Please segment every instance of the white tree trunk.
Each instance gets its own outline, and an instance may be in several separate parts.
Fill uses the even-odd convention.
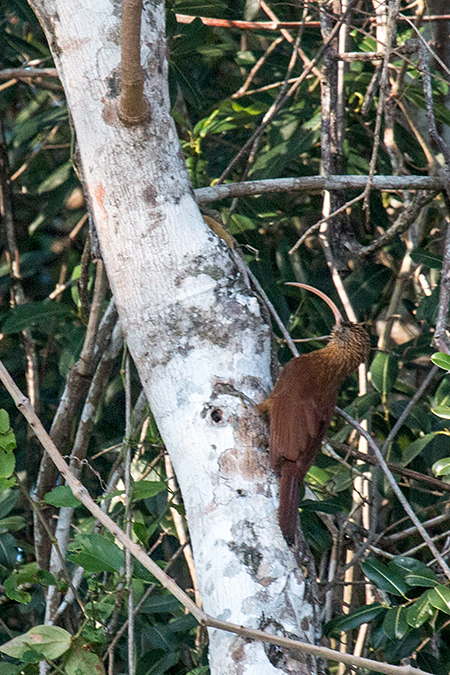
[[[314,642],[313,599],[305,597],[306,584],[297,561],[285,543],[277,524],[277,481],[270,470],[264,443],[266,427],[252,406],[245,408],[238,398],[220,392],[220,383],[227,383],[259,402],[270,391],[270,330],[262,318],[258,301],[249,291],[228,247],[205,226],[189,185],[182,154],[170,115],[163,3],[146,3],[142,33],[142,60],[146,73],[145,91],[152,110],[149,124],[136,128],[125,128],[117,117],[117,100],[120,89],[120,17],[117,2],[106,0],[33,0],[32,4],[44,26],[65,89],[76,132],[86,185],[111,286],[115,297],[124,334],[175,469],[185,504],[204,608],[210,615],[236,623]],[[305,657],[288,653],[220,631],[210,630],[210,661],[213,675],[296,673],[315,673],[315,666]]]

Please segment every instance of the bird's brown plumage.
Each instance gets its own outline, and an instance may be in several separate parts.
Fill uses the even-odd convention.
[[[270,419],[270,430],[269,453],[272,466],[280,475],[280,492],[279,523],[286,540],[291,544],[294,539],[297,519],[300,484],[312,464],[331,421],[341,386],[349,374],[368,358],[370,346],[368,334],[362,325],[342,322],[334,327],[329,343],[326,347],[295,358],[283,369],[270,395],[259,407],[261,412],[268,412]]]

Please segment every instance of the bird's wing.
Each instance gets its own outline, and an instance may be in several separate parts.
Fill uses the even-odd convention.
[[[331,420],[336,403],[338,391],[334,385],[324,387],[320,377],[320,369],[315,362],[315,351],[310,354],[301,356],[289,363],[282,372],[271,394],[272,401],[270,412],[270,457],[273,468],[278,468],[284,459],[297,463],[298,478],[303,478],[314,459]]]

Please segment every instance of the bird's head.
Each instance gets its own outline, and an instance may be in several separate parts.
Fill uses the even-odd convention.
[[[361,363],[367,361],[370,353],[370,341],[369,336],[365,328],[360,324],[342,321],[336,324],[332,330],[329,344],[341,348],[352,355],[354,362]]]

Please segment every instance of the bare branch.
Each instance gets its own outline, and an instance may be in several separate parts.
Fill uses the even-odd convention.
[[[0,70],[0,80],[8,80],[13,78],[18,79],[26,79],[44,77],[51,77],[55,78],[59,77],[56,68],[35,68],[32,67],[28,68],[12,68]]]
[[[289,192],[306,192],[327,190],[364,189],[368,181],[368,176],[360,175],[332,175],[327,177],[323,176],[271,179],[212,186],[193,190],[198,204],[204,204],[218,200],[243,196],[251,196],[276,192],[282,193]],[[379,175],[373,177],[372,188],[380,190],[422,190],[441,191],[444,187],[444,179],[439,177],[417,176],[389,176]]]
[[[140,60],[141,44],[141,26],[142,0],[124,0],[123,6],[122,27],[121,57],[122,87],[119,102],[119,116],[123,123],[128,126],[138,125],[145,121],[149,113],[149,105],[143,94],[144,76]]]

